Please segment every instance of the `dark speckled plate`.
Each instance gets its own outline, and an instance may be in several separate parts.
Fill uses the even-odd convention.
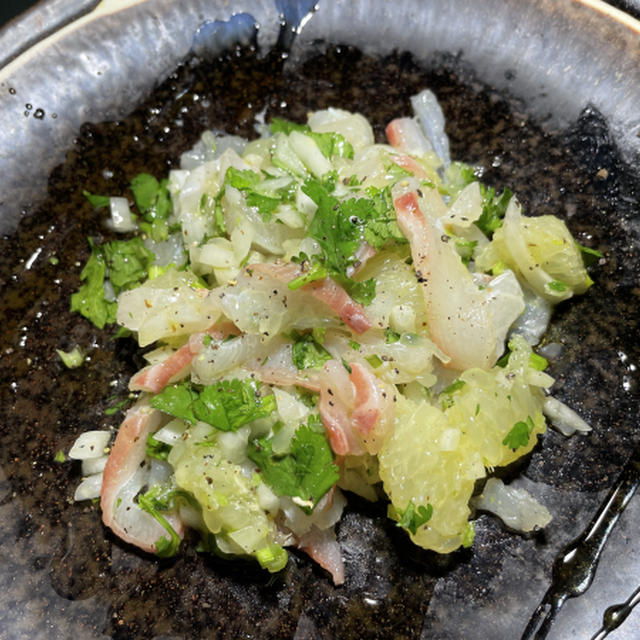
[[[209,0],[126,2],[78,0],[47,0],[0,34],[0,229],[2,233],[0,333],[0,638],[335,638],[518,639],[550,584],[553,559],[590,521],[640,441],[637,382],[640,219],[640,25],[598,1],[500,0],[320,1],[314,14],[306,14],[313,2],[249,0],[229,2]],[[85,429],[116,426],[121,416],[104,413],[126,389],[127,376],[140,364],[135,350],[68,312],[68,295],[77,287],[79,266],[87,257],[86,236],[107,237],[107,232],[81,196],[81,189],[118,194],[139,170],[163,175],[207,126],[250,135],[256,112],[302,119],[307,110],[332,105],[364,112],[380,137],[387,119],[409,111],[409,95],[428,85],[443,103],[454,157],[483,166],[487,183],[512,186],[530,213],[562,215],[582,244],[601,249],[606,258],[591,269],[595,284],[583,298],[561,305],[547,339],[564,345],[563,357],[551,363],[556,393],[594,425],[592,434],[567,439],[550,430],[512,478],[546,503],[555,518],[545,532],[529,538],[510,533],[488,516],[479,516],[473,549],[443,557],[417,551],[385,517],[385,507],[353,501],[337,531],[346,564],[346,584],[336,590],[323,572],[295,551],[282,574],[270,577],[250,564],[225,562],[186,551],[171,561],[156,560],[121,543],[102,527],[97,506],[71,503],[80,469],[53,461]],[[549,639],[589,638],[599,629],[606,607],[626,601],[640,583],[640,498],[632,499],[608,539],[593,584],[583,596],[567,601],[550,628]],[[82,369],[64,370],[54,352],[77,344],[88,350],[90,360]],[[640,638],[640,615],[636,609],[609,637],[624,640]]]

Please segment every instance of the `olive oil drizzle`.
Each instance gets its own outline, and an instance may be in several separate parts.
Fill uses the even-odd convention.
[[[552,571],[552,582],[542,601],[533,614],[520,640],[542,640],[546,637],[557,614],[566,600],[583,594],[592,583],[600,557],[609,536],[620,516],[640,484],[640,444],[628,460],[618,480],[582,534],[560,552],[554,561]],[[624,605],[614,605],[606,610],[603,619],[604,636],[596,634],[596,638],[603,638],[623,622],[640,599],[638,588]]]

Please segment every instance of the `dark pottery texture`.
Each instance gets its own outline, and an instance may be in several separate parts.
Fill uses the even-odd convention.
[[[532,1],[515,22],[516,3],[487,1],[485,23],[471,27],[459,16],[477,11],[463,2],[398,5],[384,2],[322,3],[297,38],[279,28],[278,13],[294,3],[240,2],[233,12],[246,11],[261,23],[256,42],[216,58],[216,41],[204,50],[211,58],[198,62],[189,54],[195,29],[207,19],[228,20],[229,9],[194,1],[183,17],[166,2],[152,2],[89,24],[47,52],[39,75],[33,74],[38,55],[10,74],[0,75],[0,202],[2,225],[0,336],[0,533],[0,638],[403,638],[508,640],[519,637],[551,581],[551,565],[558,551],[582,531],[640,440],[638,421],[638,219],[640,182],[638,129],[640,97],[638,35],[581,5]],[[53,462],[84,429],[116,427],[123,414],[104,415],[125,394],[128,377],[141,363],[133,341],[113,339],[67,309],[89,249],[85,238],[109,239],[102,215],[93,211],[80,192],[123,194],[131,177],[143,170],[162,177],[208,127],[252,137],[254,116],[267,106],[267,113],[303,121],[307,111],[332,105],[364,113],[373,123],[378,140],[388,119],[409,112],[409,96],[428,85],[442,102],[454,157],[483,167],[486,183],[515,190],[528,213],[561,215],[581,243],[601,250],[606,258],[590,270],[595,283],[586,295],[559,307],[546,340],[563,344],[563,356],[551,364],[555,392],[594,426],[592,434],[567,439],[550,430],[531,456],[506,476],[541,498],[555,517],[545,532],[527,537],[508,532],[490,516],[479,516],[474,548],[445,556],[419,551],[385,516],[385,507],[353,499],[337,532],[346,562],[346,584],[336,590],[325,573],[296,551],[284,571],[272,577],[250,563],[229,563],[184,549],[175,560],[156,560],[122,543],[101,526],[99,507],[70,500],[81,475],[78,464]],[[635,497],[614,529],[589,592],[563,606],[548,638],[589,638],[599,627],[606,607],[626,600],[640,580],[640,498]],[[54,352],[78,344],[90,354],[81,369],[66,370]],[[637,610],[609,638],[627,640],[640,636],[640,615]],[[600,57],[581,60],[586,33],[601,44]],[[125,77],[137,55],[155,59],[132,80]],[[563,53],[564,75],[545,64],[550,47]],[[573,21],[584,30],[572,40],[557,41],[558,34]],[[44,2],[41,24],[54,23],[56,2]],[[517,23],[522,55],[516,58],[509,44]],[[172,17],[183,27],[169,45],[160,25],[173,33]],[[293,48],[286,58],[273,48],[293,40]],[[487,40],[463,43],[469,28]],[[121,49],[136,33],[148,39]],[[443,32],[457,33],[446,46]]]

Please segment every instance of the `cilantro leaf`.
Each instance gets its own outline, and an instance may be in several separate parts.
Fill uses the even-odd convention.
[[[123,240],[106,243],[101,247],[104,254],[108,270],[109,279],[117,295],[121,291],[132,288],[137,285],[148,277],[148,271],[155,259],[155,255],[145,247],[140,237],[136,237],[129,240]]]
[[[345,288],[352,299],[357,302],[366,306],[375,298],[376,292],[376,281],[374,277],[367,280],[358,282],[352,281],[348,281],[345,283]]]
[[[147,173],[140,173],[131,180],[130,186],[136,205],[142,214],[144,219],[140,224],[140,229],[157,241],[165,240],[169,231],[167,220],[172,211],[172,205],[170,193],[168,189],[168,180],[164,179],[160,182],[153,176]]]
[[[533,352],[529,356],[529,366],[533,369],[540,371],[544,371],[548,365],[548,360],[542,356]]]
[[[179,495],[184,497],[184,492],[177,490],[171,486],[166,486],[155,484],[145,493],[138,496],[138,506],[143,510],[150,514],[169,534],[169,538],[162,536],[155,542],[156,550],[156,554],[160,557],[172,557],[177,553],[181,540],[167,519],[160,512],[172,509],[174,505],[176,497]]]
[[[275,396],[271,395],[261,398],[256,381],[250,380],[244,381],[236,379],[221,381],[213,385],[206,386],[199,391],[187,382],[169,386],[151,399],[151,406],[171,415],[185,420],[191,423],[202,421],[222,431],[235,431],[243,425],[256,419],[269,416],[276,408]]]
[[[499,196],[496,195],[495,190],[491,187],[488,188],[481,184],[481,191],[483,199],[482,214],[474,224],[489,238],[493,235],[493,232],[502,226],[502,222],[513,193],[509,188],[505,188]]]
[[[277,209],[281,202],[280,198],[275,198],[258,193],[259,192],[252,191],[247,194],[246,201],[248,206],[257,208],[258,212],[264,220],[268,222],[271,218],[271,214]]]
[[[71,311],[80,313],[100,329],[104,328],[105,324],[115,322],[117,305],[115,301],[109,301],[105,298],[104,283],[106,272],[106,263],[102,251],[89,240],[91,248],[91,254],[80,275],[80,280],[84,283],[71,297]]]
[[[352,145],[340,134],[336,132],[331,132],[321,133],[309,131],[306,134],[313,139],[324,156],[330,159],[335,155],[346,158],[352,159],[354,155],[354,151]]]
[[[339,479],[339,471],[333,460],[333,455],[322,429],[321,423],[317,417],[311,416],[307,425],[301,425],[297,430],[291,442],[290,452],[283,455],[273,454],[271,438],[261,438],[249,443],[248,456],[259,468],[264,480],[277,494],[300,498],[305,503],[301,507],[306,513],[311,513],[319,501]]]
[[[153,208],[156,201],[158,193],[160,189],[160,184],[154,176],[144,172],[137,175],[131,180],[130,187],[134,196],[135,202],[139,210],[144,214]]]
[[[314,262],[307,271],[288,283],[288,288],[291,290],[295,290],[317,280],[323,279],[329,275],[329,273],[325,267],[318,262]]]
[[[534,427],[533,421],[529,415],[525,421],[517,421],[502,442],[503,445],[507,446],[515,451],[517,449],[522,446],[522,447],[526,446],[529,442],[530,435]]]
[[[426,506],[422,505],[415,507],[413,501],[409,501],[408,505],[404,511],[395,509],[395,514],[397,521],[397,526],[401,527],[409,531],[414,535],[417,533],[417,529],[431,519],[433,512],[433,506],[428,502]]]
[[[147,437],[146,450],[146,455],[149,457],[161,460],[167,460],[167,459],[172,448],[172,446],[157,440],[152,433]]]
[[[388,326],[384,331],[385,340],[386,344],[391,344],[399,341],[401,337],[399,333],[393,330]]]
[[[196,423],[196,418],[191,405],[199,397],[197,392],[187,381],[179,384],[170,385],[166,387],[158,394],[151,398],[150,403],[152,407],[170,415],[187,421],[191,423]]]
[[[455,237],[455,247],[462,260],[463,264],[468,265],[473,255],[474,250],[478,243],[477,241],[471,241],[461,237]]]
[[[67,352],[63,351],[60,349],[56,349],[56,352],[61,359],[64,365],[68,368],[72,369],[81,366],[84,361],[84,354],[78,346],[75,346],[71,351]]]
[[[263,219],[267,222],[271,219],[271,215],[281,203],[281,198],[276,198],[259,192],[255,188],[262,180],[261,175],[251,170],[239,170],[233,167],[229,167],[226,172],[224,182],[225,185],[229,185],[241,191],[245,194],[247,206],[256,208]]]
[[[81,191],[83,194],[91,204],[96,209],[110,206],[110,197],[101,195],[92,194],[86,190]]]
[[[391,190],[391,185],[381,189],[371,187],[367,188],[366,193],[372,204],[372,211],[371,215],[367,221],[364,230],[364,238],[374,249],[378,250],[390,239],[398,243],[406,243],[407,241],[398,227],[396,219]]]
[[[362,240],[362,232],[360,222],[360,217],[367,217],[368,204],[365,200],[352,198],[347,200],[341,201],[328,193],[321,183],[314,181],[307,181],[301,190],[319,206],[310,225],[308,232],[319,244],[323,252],[325,265],[329,270],[346,276],[346,270],[355,261],[354,254]]]
[[[467,522],[462,538],[462,545],[465,549],[471,547],[475,538],[475,527],[474,522]]]
[[[293,131],[298,131],[304,133],[306,133],[310,131],[309,125],[297,123],[282,118],[276,117],[271,120],[269,127],[271,134],[281,132],[287,135]]]
[[[562,292],[566,291],[570,286],[562,281],[554,280],[547,283],[546,286],[549,290],[556,292]]]
[[[247,190],[251,189],[261,181],[261,178],[259,174],[251,170],[240,170],[230,166],[225,173],[224,183],[240,190]]]
[[[583,260],[585,266],[590,266],[597,262],[600,259],[604,257],[602,253],[598,250],[579,244],[581,243],[576,242],[577,247],[581,252]]]
[[[371,367],[375,369],[379,367],[383,364],[382,360],[378,355],[372,354],[373,355],[365,356],[365,360],[371,365]]]
[[[295,341],[292,348],[292,359],[294,364],[298,370],[313,368],[321,368],[324,363],[332,359],[331,354],[317,341],[312,333],[300,334],[294,331],[291,336]]]
[[[208,193],[203,193],[200,202],[200,213],[207,218],[211,219],[213,223],[213,232],[214,236],[219,236],[225,234],[227,231],[226,224],[224,218],[224,213],[222,208],[221,201],[223,190],[219,193],[217,197],[212,196]]]
[[[453,394],[462,389],[466,385],[465,381],[457,378],[454,382],[449,385],[441,392],[440,397],[441,405],[443,411],[453,406],[454,402]]]

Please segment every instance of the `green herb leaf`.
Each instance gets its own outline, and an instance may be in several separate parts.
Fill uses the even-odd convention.
[[[224,183],[240,190],[252,190],[261,180],[261,176],[257,173],[251,170],[240,170],[230,166],[225,173]]]
[[[292,361],[298,370],[309,369],[318,369],[322,367],[325,362],[332,359],[331,354],[319,343],[315,339],[312,333],[300,334],[294,331],[291,336],[294,342],[292,349]]]
[[[127,397],[118,402],[105,410],[104,413],[109,416],[115,414],[123,408],[127,403],[131,402],[132,398]]]
[[[563,292],[569,290],[569,285],[561,281],[557,280],[554,280],[547,283],[546,286],[549,290],[556,292]]]
[[[200,420],[222,431],[235,431],[243,425],[256,419],[269,416],[276,408],[275,396],[269,395],[261,398],[256,381],[250,380],[242,381],[236,379],[221,381],[213,385],[206,386],[199,391],[187,382],[169,386],[151,399],[151,406],[171,415],[193,423]]]
[[[475,538],[475,526],[474,522],[468,522],[465,528],[462,538],[462,545],[465,549],[471,547]]]
[[[388,345],[399,341],[402,335],[393,330],[389,327],[384,329],[385,341]]]
[[[88,190],[83,190],[83,194],[91,204],[96,209],[110,206],[110,197],[101,195],[91,194]]]
[[[66,457],[63,451],[62,450],[58,450],[53,459],[55,463],[56,462],[59,463],[63,463],[66,461]]]
[[[263,219],[266,222],[270,221],[272,213],[275,211],[280,204],[281,200],[277,198],[270,197],[253,191],[247,194],[246,201],[248,206],[256,208]]]
[[[579,244],[581,243],[576,242],[577,246],[581,252],[585,266],[591,266],[597,262],[600,259],[604,257],[602,253],[598,250]]]
[[[172,446],[159,441],[152,434],[148,436],[146,446],[146,455],[149,457],[161,460],[167,460],[167,459],[172,448]]]
[[[109,301],[105,299],[104,284],[106,269],[105,259],[101,250],[89,240],[91,248],[91,255],[88,260],[80,275],[80,279],[83,283],[79,290],[71,296],[71,311],[80,313],[100,329],[104,328],[105,324],[115,322],[117,305],[115,301]]]
[[[114,241],[101,246],[108,269],[109,279],[114,288],[116,295],[124,290],[131,289],[147,279],[149,270],[155,259],[155,255],[145,247],[140,236],[129,240]]]
[[[138,506],[143,510],[150,514],[169,534],[169,538],[163,537],[159,538],[155,543],[156,549],[156,554],[160,557],[172,557],[177,553],[181,540],[179,536],[165,517],[159,512],[168,510],[173,507],[176,492],[173,487],[166,487],[159,485],[153,485],[146,493],[138,496]]]
[[[139,225],[140,229],[149,235],[156,241],[162,241],[167,238],[169,231],[167,220],[172,211],[172,203],[168,185],[168,180],[164,179],[160,182],[153,176],[147,173],[140,173],[133,178],[130,184],[130,188],[133,194],[136,205],[142,214],[144,219]]]
[[[481,217],[474,223],[489,239],[495,231],[502,226],[502,222],[513,193],[509,188],[505,188],[499,196],[496,196],[495,190],[491,187],[488,188],[481,184],[481,191],[483,198],[483,205]]]
[[[307,425],[300,426],[293,437],[289,454],[277,456],[273,453],[271,438],[261,438],[249,443],[248,456],[259,468],[265,481],[277,495],[286,495],[299,498],[307,504],[300,505],[306,513],[311,513],[319,501],[339,479],[339,469],[333,462],[333,456],[325,435],[319,430],[323,427],[318,417],[311,416]]]
[[[529,366],[533,369],[540,371],[544,371],[548,365],[548,360],[542,356],[533,352],[529,356]]]
[[[68,368],[76,368],[82,365],[84,361],[84,356],[82,352],[78,346],[75,346],[71,351],[65,352],[59,349],[56,349],[56,352],[61,359],[64,365]]]
[[[409,531],[414,535],[417,533],[417,529],[431,519],[433,512],[433,506],[429,503],[425,506],[421,505],[416,508],[412,500],[408,504],[404,511],[396,510],[397,526],[401,527]]]
[[[199,396],[198,392],[187,381],[179,384],[169,385],[158,394],[152,397],[150,402],[151,406],[172,416],[177,417],[192,423],[196,423],[196,418],[192,408],[192,404]]]
[[[534,427],[533,421],[529,415],[525,421],[516,422],[502,442],[503,445],[507,446],[515,451],[517,449],[522,446],[522,447],[526,446],[529,442],[530,435]]]
[[[355,282],[353,281],[348,281],[345,283],[345,288],[347,292],[354,301],[366,306],[375,298],[376,292],[376,281],[374,277],[367,280]]]
[[[244,192],[247,205],[256,208],[263,219],[268,222],[271,218],[272,214],[281,203],[281,199],[267,195],[256,190],[256,186],[262,181],[261,175],[251,170],[239,170],[233,167],[229,167],[226,172],[225,177],[224,184],[229,185]]]
[[[456,249],[462,260],[463,264],[468,265],[473,255],[474,250],[478,243],[477,241],[470,241],[464,238],[456,237],[455,240],[455,245]]]
[[[155,258],[154,254],[145,248],[140,237],[129,240],[116,241],[96,247],[90,238],[91,255],[80,275],[80,280],[84,282],[78,291],[71,296],[71,310],[79,312],[101,329],[107,324],[115,322],[117,305],[115,301],[107,300],[105,296],[104,281],[108,277],[117,296],[121,291],[134,287],[147,278],[149,269]]]
[[[328,277],[329,273],[325,267],[320,262],[314,262],[306,272],[288,283],[288,288],[291,290],[295,290],[313,282]]]
[[[367,187],[366,193],[371,203],[370,215],[366,222],[364,229],[364,238],[367,243],[371,245],[374,249],[378,250],[390,239],[397,243],[406,243],[407,241],[398,227],[393,204],[393,199],[390,185],[382,189],[374,187]]]
[[[465,380],[457,379],[445,388],[442,392],[444,394],[450,395],[462,389],[466,384]]]
[[[382,359],[378,356],[374,354],[365,357],[365,359],[371,366],[371,367],[375,369],[381,366],[383,363]]]
[[[335,155],[336,156],[352,159],[354,155],[354,151],[352,145],[340,133],[334,132],[328,132],[322,133],[307,131],[306,134],[313,139],[324,156],[330,159]]]
[[[443,411],[453,406],[454,402],[453,394],[462,389],[466,384],[464,380],[457,379],[449,385],[441,392],[440,397],[441,406]]]
[[[306,133],[310,131],[309,125],[297,123],[278,117],[274,117],[271,121],[269,126],[271,134],[281,132],[287,135],[294,131],[298,131],[302,133]]]
[[[155,204],[160,188],[160,184],[155,177],[147,173],[140,173],[131,180],[130,187],[134,196],[135,202],[139,210],[144,214],[150,210]]]

